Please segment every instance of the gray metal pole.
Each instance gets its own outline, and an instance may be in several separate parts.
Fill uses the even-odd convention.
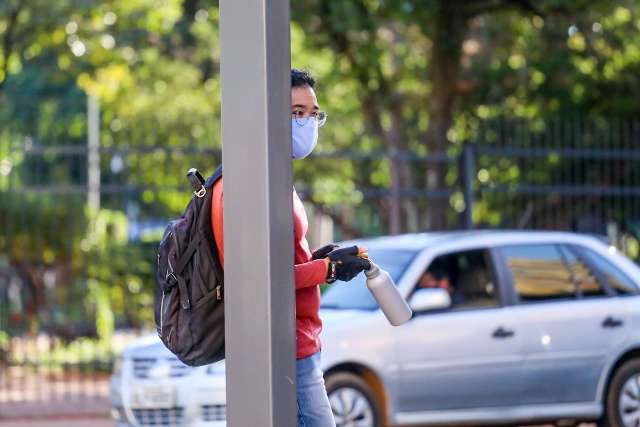
[[[296,425],[295,367],[295,295],[293,277],[293,237],[290,115],[290,13],[288,0],[221,0],[220,7],[222,121],[224,177],[225,295],[226,327],[227,425],[231,427],[292,427]]]
[[[100,167],[100,108],[98,98],[92,95],[88,95],[87,114],[88,133],[87,160],[87,172],[88,204],[91,209],[95,211],[99,210],[100,206],[100,182],[101,178]]]

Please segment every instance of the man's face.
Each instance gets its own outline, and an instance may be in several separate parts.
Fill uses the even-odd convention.
[[[434,274],[428,271],[424,273],[419,282],[419,287],[429,289],[438,288],[445,289],[451,293],[453,289],[449,280],[447,276],[442,274]]]
[[[431,272],[427,272],[421,277],[420,282],[420,287],[423,288],[434,288],[438,287],[438,282],[434,276]]]
[[[319,106],[314,89],[308,86],[304,86],[300,87],[296,87],[292,88],[291,95],[292,100],[291,105],[292,118],[298,118],[309,117],[311,114],[319,111]]]

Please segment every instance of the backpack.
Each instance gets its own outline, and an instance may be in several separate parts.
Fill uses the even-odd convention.
[[[194,190],[194,195],[180,218],[170,222],[166,228],[157,253],[156,288],[154,304],[155,320],[157,332],[164,345],[185,364],[191,366],[200,366],[223,360],[225,352],[224,292],[224,277],[212,229],[211,220],[212,188],[222,175],[221,166],[205,181],[196,169],[190,169],[187,175]]]

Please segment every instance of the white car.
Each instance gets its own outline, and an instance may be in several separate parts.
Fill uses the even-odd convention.
[[[116,362],[110,384],[112,407],[111,413],[117,427],[176,426],[203,427],[222,427],[226,425],[226,403],[224,362],[196,368],[189,367],[180,362],[162,343],[155,334],[139,340],[125,349]]]
[[[640,425],[640,268],[596,238],[569,233],[547,232],[476,231],[416,234],[345,242],[367,246],[372,260],[389,272],[415,313],[411,320],[398,328],[390,325],[366,287],[363,274],[348,283],[335,283],[323,294],[321,314],[324,323],[322,361],[329,398],[339,427],[378,427],[389,425],[503,424],[593,420],[606,427],[636,427]],[[203,369],[181,371],[180,366],[157,368],[173,357],[159,344],[130,349],[124,354],[121,376],[115,376],[114,397],[120,404],[115,412],[122,421],[140,420],[139,425],[181,425],[156,422],[174,416],[189,426],[200,426],[204,406],[223,405],[224,375]],[[173,375],[174,370],[191,374]],[[152,417],[155,423],[141,423]]]

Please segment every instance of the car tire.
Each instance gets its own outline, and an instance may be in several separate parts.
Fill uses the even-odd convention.
[[[360,377],[352,373],[346,372],[331,374],[326,380],[326,386],[327,392],[336,423],[336,427],[341,427],[346,425],[358,427],[384,427],[384,422],[381,407],[381,403],[376,399],[375,394],[369,384]]]
[[[633,427],[640,424],[640,359],[634,359],[626,362],[619,367],[614,373],[609,385],[606,399],[605,414],[598,424],[601,427]]]

